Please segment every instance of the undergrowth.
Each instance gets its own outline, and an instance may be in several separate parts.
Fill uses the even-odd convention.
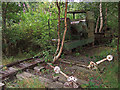
[[[20,80],[16,80],[13,82],[7,83],[7,87],[10,88],[45,88],[45,85],[44,87],[43,83],[40,82],[39,78],[31,78],[27,79],[28,78]]]
[[[107,64],[105,64],[105,69],[103,73],[101,73],[103,74],[99,73],[98,78],[101,79],[102,79],[102,84],[101,84],[98,86],[95,85],[95,83],[90,81],[89,84],[90,85],[84,85],[81,87],[96,88],[118,88],[118,66],[117,55],[116,51],[117,53],[117,47],[115,46],[113,47],[111,47],[106,49],[106,48],[102,50],[101,51],[101,52],[96,53],[92,56],[90,56],[86,54],[86,57],[90,57],[91,59],[95,59],[95,61],[102,60],[100,59],[106,58],[106,56],[110,54],[113,55],[114,58],[113,61],[109,62],[105,63],[107,62],[102,62]],[[43,85],[42,85],[38,79],[33,78],[28,80],[16,81],[15,83],[17,84],[13,85],[9,83],[8,82],[8,87],[11,86],[9,87],[21,88],[25,87],[26,88],[40,88],[45,86]],[[9,58],[5,57],[4,57],[3,62],[3,64],[7,64],[11,62],[16,61],[16,58],[12,57]],[[46,56],[45,57],[46,62],[53,59],[51,58],[53,57],[50,57],[49,51],[44,52],[42,53]],[[30,55],[20,55],[16,57],[19,59],[24,59],[28,57],[29,56],[30,58]],[[75,56],[77,56],[81,55],[80,53],[76,53]],[[64,58],[64,55],[61,57]]]
[[[21,60],[23,60],[27,58],[31,58],[32,56],[33,55],[21,54],[16,55],[18,56],[13,56],[9,57],[5,56],[2,57],[2,65],[4,65],[14,62]]]
[[[109,88],[118,88],[118,64],[117,60],[111,63],[107,66],[105,67],[107,68],[103,74],[102,74],[101,78],[103,78],[104,84],[106,86]]]
[[[105,69],[102,74],[99,74],[101,75],[97,77],[100,77],[102,79],[103,83],[102,88],[118,88],[118,65],[117,56],[118,58],[116,51],[117,53],[117,48],[115,47],[111,49],[104,50],[95,57],[96,59],[96,61],[98,61],[104,58],[108,55],[110,54],[113,55],[114,58],[113,61],[109,62],[103,62],[104,66],[103,64],[103,67],[105,67]],[[101,67],[102,68],[102,64]]]

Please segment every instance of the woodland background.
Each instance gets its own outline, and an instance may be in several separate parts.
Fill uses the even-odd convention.
[[[31,2],[21,2],[17,3],[11,2],[4,2],[0,7],[2,11],[2,17],[0,17],[0,18],[2,25],[2,57],[3,57],[2,61],[3,65],[10,63],[14,61],[40,55],[43,54],[45,55],[46,61],[50,60],[52,61],[53,60],[53,56],[56,50],[57,46],[57,44],[52,43],[52,39],[56,37],[57,39],[57,30],[58,20],[50,20],[50,28],[48,25],[48,19],[58,19],[58,9],[55,2],[37,2],[39,3]],[[115,56],[115,62],[112,64],[108,65],[108,68],[105,74],[104,73],[102,77],[108,82],[103,83],[107,86],[112,87],[117,87],[118,85],[118,62],[116,61],[117,55],[117,51],[118,31],[118,3],[108,2],[102,2],[102,9],[103,23],[103,27],[104,29],[107,24],[107,29],[111,31],[112,33],[113,38],[112,38],[111,42],[105,42],[103,45],[106,47],[110,47],[110,49],[104,49],[100,52],[98,56],[92,55],[94,56],[88,56],[91,58],[95,57],[97,61],[105,57],[109,54],[111,54]],[[81,2],[79,3],[73,2],[69,3],[68,2],[68,6],[67,11],[82,10],[89,10],[93,12],[94,12],[95,18],[94,17],[95,22],[95,26],[96,26],[98,17],[100,16],[100,9],[99,7],[100,3],[98,2]],[[64,18],[65,12],[65,3],[61,1],[60,6],[61,14],[60,18]],[[107,22],[105,22],[106,8],[107,10]],[[79,56],[80,54],[81,53],[77,52],[76,51],[75,56]],[[83,16],[77,15],[75,16],[78,18],[83,18]],[[64,54],[62,52],[61,58],[64,58]],[[72,20],[72,16],[68,15],[66,16],[70,17]],[[100,27],[100,23],[99,22],[98,27]],[[88,57],[87,53],[86,56]],[[79,48],[82,49],[82,48],[83,47]],[[94,85],[91,86],[94,87]],[[93,51],[96,52],[98,51]]]
[[[57,19],[58,17],[58,10],[56,4],[52,2],[45,2],[35,3],[27,2],[17,3],[11,2],[13,3],[6,2],[8,3],[2,3],[2,24],[3,28],[2,33],[2,46],[3,56],[15,56],[21,53],[35,56],[33,55],[39,54],[39,52],[43,52],[47,50],[53,50],[49,52],[51,53],[54,52],[56,48],[56,44],[55,46],[51,45],[51,39],[55,37],[57,37],[57,27],[58,21],[56,20],[50,20],[50,25],[51,29],[49,31],[48,23],[48,19]],[[107,26],[113,33],[113,41],[112,46],[116,46],[117,45],[115,37],[118,36],[118,3],[104,2],[102,4],[103,24],[103,28],[105,25],[105,19],[106,7],[107,9]],[[95,24],[97,23],[97,19],[99,15],[99,4],[101,3],[97,3],[89,2],[90,3],[84,2],[85,3],[81,2],[80,3],[70,2],[72,3],[68,3],[68,6],[67,11],[82,10],[89,10],[94,12],[95,16]],[[61,12],[61,18],[64,18],[64,15],[65,5],[62,1],[60,4]],[[78,18],[82,18],[82,16],[77,15],[76,17]],[[72,18],[72,17],[68,15],[68,17]]]

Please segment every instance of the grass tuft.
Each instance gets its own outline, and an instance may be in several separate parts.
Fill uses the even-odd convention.
[[[10,88],[45,88],[44,84],[40,82],[41,81],[37,78],[25,78],[27,79],[17,80],[12,83],[7,83],[7,87]]]

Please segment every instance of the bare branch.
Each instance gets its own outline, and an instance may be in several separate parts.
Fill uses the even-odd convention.
[[[102,2],[100,2],[100,21],[101,19],[100,24],[99,32],[101,32],[103,27],[103,23],[102,10]]]
[[[57,30],[58,36],[58,40],[57,49],[54,55],[55,57],[58,52],[60,47],[60,33],[59,35],[60,31],[60,6],[58,4],[58,0],[57,0],[56,4],[58,9],[58,32]]]
[[[61,45],[58,55],[54,57],[53,63],[59,58],[62,52],[64,43],[66,33],[67,29],[67,0],[66,0],[65,7],[65,28],[62,41],[61,44]]]
[[[98,26],[99,22],[99,18],[100,18],[98,15],[97,23],[96,24],[95,33],[97,33]]]

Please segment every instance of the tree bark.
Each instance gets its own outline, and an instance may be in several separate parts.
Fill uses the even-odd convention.
[[[58,32],[57,30],[58,36],[58,40],[57,49],[54,55],[55,57],[58,52],[60,47],[60,33],[59,35],[60,31],[60,7],[58,3],[58,0],[57,0],[56,4],[58,9]]]
[[[60,49],[58,54],[56,54],[58,55],[54,57],[53,62],[54,63],[60,56],[62,52],[64,43],[66,33],[67,29],[67,0],[66,0],[65,7],[65,28],[62,40]]]
[[[120,2],[119,0],[118,7],[118,20],[119,24],[118,35],[118,42],[117,46],[118,58],[118,62],[120,59]]]
[[[105,31],[107,31],[107,9],[106,7],[106,11],[105,20]]]
[[[96,24],[95,33],[99,32],[97,31],[98,29],[99,19],[100,17],[98,15],[97,23]]]
[[[101,32],[103,27],[103,23],[102,10],[102,2],[100,2],[100,21],[101,19],[100,24],[99,32]]]
[[[6,12],[7,10],[6,9],[7,8],[7,5],[5,5],[5,2],[2,3],[2,28],[3,28],[3,30],[6,30]],[[6,6],[6,7],[5,7]]]
[[[6,20],[7,8],[9,3],[8,1],[6,5],[4,1],[2,4],[2,30],[5,31],[6,29]],[[7,39],[5,34],[3,33],[2,32],[3,40],[4,44],[7,45]],[[8,45],[5,49],[5,53],[7,56],[9,52],[8,49],[9,51]]]

